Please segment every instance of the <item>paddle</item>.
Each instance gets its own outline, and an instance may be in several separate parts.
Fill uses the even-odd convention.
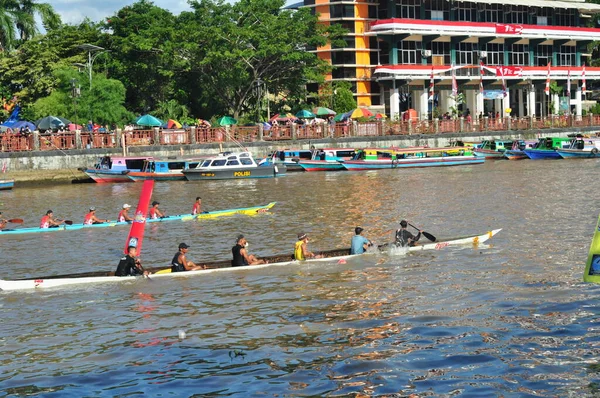
[[[15,218],[17,219],[12,219],[6,220],[10,223],[23,223],[24,221],[25,220],[21,219]]]
[[[422,234],[428,239],[433,242],[434,242],[437,240],[436,237],[431,234],[427,232],[423,231]],[[407,224],[409,225],[418,231],[419,231],[419,228],[418,228],[413,225],[409,223]]]
[[[69,220],[63,220],[64,223],[68,225],[72,225],[73,223],[73,221]]]

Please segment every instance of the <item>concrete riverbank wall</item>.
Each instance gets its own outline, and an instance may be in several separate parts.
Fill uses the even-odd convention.
[[[244,147],[258,158],[265,156],[273,150],[291,148],[303,149],[333,147],[352,147],[356,148],[397,146],[401,147],[416,146],[444,147],[457,140],[468,142],[477,142],[489,139],[523,139],[532,140],[542,136],[565,136],[578,133],[591,134],[596,132],[598,128],[563,128],[561,129],[546,129],[542,132],[522,131],[506,131],[419,135],[371,136],[363,136],[329,139],[307,140],[294,140],[244,143]],[[101,156],[110,155],[116,156],[123,155],[123,149],[114,148],[112,149],[97,149],[18,152],[0,153],[0,167],[7,169],[4,174],[0,174],[0,178],[14,178],[17,186],[26,184],[83,182],[88,179],[79,169],[93,166]],[[234,143],[225,141],[221,144],[207,144],[156,146],[139,146],[127,148],[127,154],[131,156],[144,155],[160,158],[199,157],[213,155],[223,150],[239,151],[240,147]]]

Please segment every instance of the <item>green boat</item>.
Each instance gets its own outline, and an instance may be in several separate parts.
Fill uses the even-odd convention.
[[[600,217],[599,217],[594,234],[590,247],[590,248],[583,277],[583,281],[587,282],[600,283]]]

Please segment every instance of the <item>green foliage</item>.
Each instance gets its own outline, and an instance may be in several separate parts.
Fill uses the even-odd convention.
[[[591,113],[597,115],[599,115],[600,113],[600,104],[596,103],[591,107],[590,108],[586,113]]]
[[[56,87],[50,95],[36,101],[33,106],[33,115],[36,119],[51,115],[64,117],[79,124],[84,124],[88,120],[103,124],[123,124],[132,120],[134,115],[126,110],[124,106],[125,96],[125,89],[122,83],[116,80],[107,78],[101,74],[94,74],[92,90],[90,92],[87,79],[84,80],[85,84],[81,85],[81,96],[73,98],[73,84],[78,87],[82,76],[75,70],[71,68],[64,68],[55,70],[54,75],[57,81]]]
[[[33,0],[0,0],[0,50],[10,50],[17,47],[24,42],[34,37],[37,32],[35,17],[39,16],[46,30],[51,30],[57,28],[60,24],[60,17],[54,11],[53,7],[47,3],[38,3]]]
[[[344,113],[356,108],[357,104],[352,92],[350,83],[341,81],[339,81],[334,83],[333,106],[333,110],[339,113]]]
[[[188,123],[193,120],[189,115],[189,111],[187,107],[181,104],[177,101],[172,99],[168,101],[163,101],[159,102],[157,108],[152,114],[165,122],[170,119],[176,120],[182,123],[186,122]]]
[[[463,92],[459,92],[456,96],[450,96],[450,98],[454,99],[455,103],[455,106],[451,107],[450,106],[450,111],[452,118],[458,118],[460,113],[459,108],[460,110],[460,105],[465,104],[466,102],[465,95]]]

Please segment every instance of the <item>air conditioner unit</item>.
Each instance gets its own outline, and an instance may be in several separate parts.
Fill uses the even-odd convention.
[[[487,55],[487,51],[481,51],[479,52],[480,58],[486,58],[488,54]]]
[[[421,53],[423,57],[430,57],[432,54],[431,50],[422,50]]]

